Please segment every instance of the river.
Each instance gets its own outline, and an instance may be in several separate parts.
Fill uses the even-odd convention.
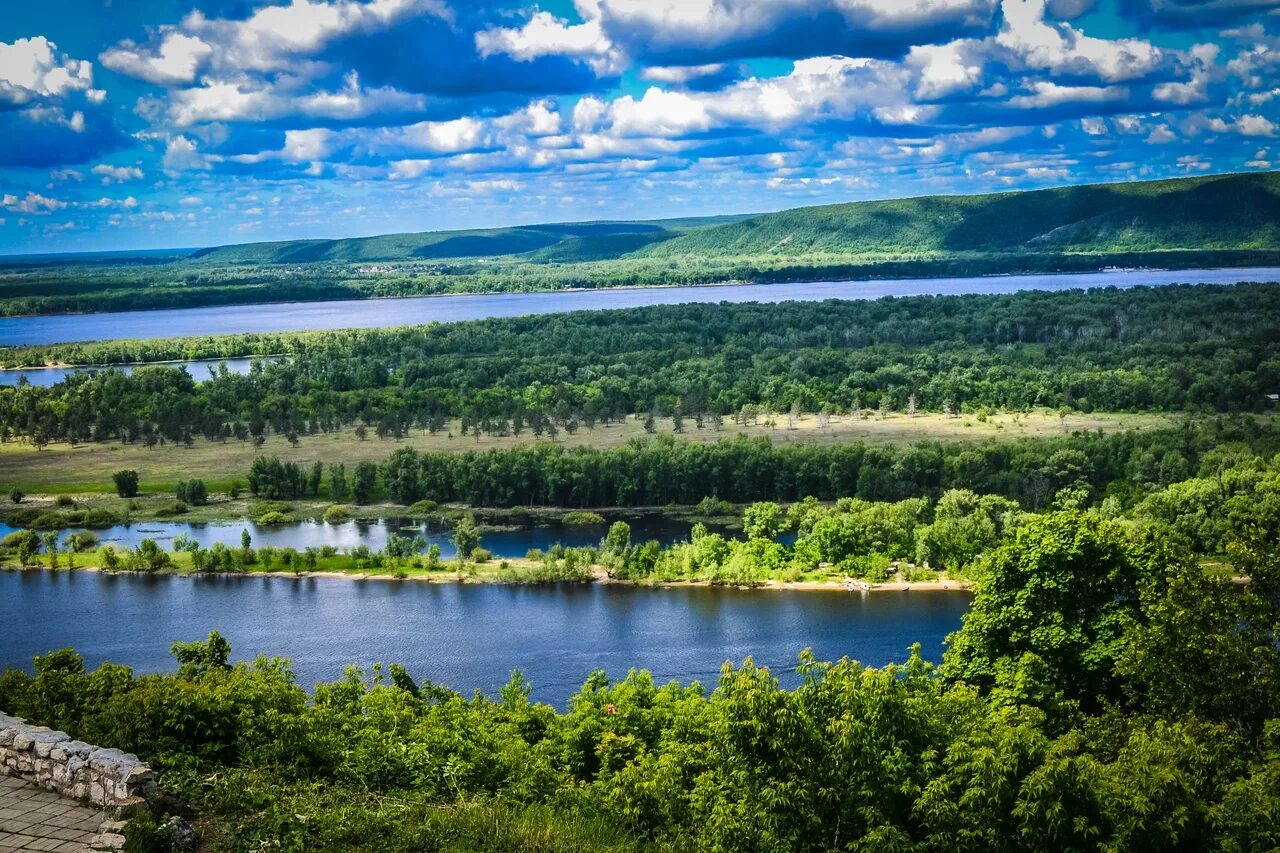
[[[613,309],[679,303],[818,301],[828,299],[872,299],[886,296],[996,294],[1027,290],[1064,290],[1073,288],[1154,286],[1181,283],[1209,284],[1248,281],[1280,281],[1280,267],[1180,271],[1146,270],[1087,273],[858,281],[825,281],[767,284],[609,289],[542,293],[493,294],[262,304],[90,314],[0,318],[0,345],[31,345],[111,339],[173,337],[242,333],[384,327],[583,310]]]
[[[314,578],[142,576],[71,572],[0,572],[0,666],[31,667],[31,656],[71,645],[81,651],[90,668],[109,660],[146,672],[175,669],[168,650],[172,641],[199,639],[215,628],[230,640],[239,661],[264,653],[290,657],[302,686],[338,678],[348,663],[401,662],[416,680],[429,679],[467,694],[476,689],[492,694],[518,666],[533,684],[535,698],[562,706],[592,670],[601,669],[618,679],[631,667],[650,669],[658,679],[714,683],[722,663],[752,656],[794,686],[796,654],[807,646],[824,661],[847,655],[873,666],[906,659],[910,644],[920,641],[926,659],[940,660],[944,636],[958,628],[970,598],[964,593],[735,590],[704,587],[644,588],[609,585],[500,586]]]

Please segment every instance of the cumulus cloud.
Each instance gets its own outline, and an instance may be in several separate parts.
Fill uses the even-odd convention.
[[[41,215],[48,214],[66,207],[67,203],[61,200],[41,195],[34,192],[27,192],[24,198],[7,193],[0,197],[0,207],[12,212]]]
[[[109,185],[113,183],[122,183],[132,181],[142,180],[144,176],[143,170],[135,166],[115,166],[107,164],[97,164],[90,170],[93,174],[101,176],[103,185]]]
[[[12,43],[0,42],[0,106],[18,106],[49,98],[59,98],[74,92],[93,92],[95,100],[101,100],[93,88],[93,68],[91,62],[71,58],[57,51],[57,46],[42,35],[31,38],[21,38]]]
[[[995,41],[1026,68],[1047,71],[1057,75],[1074,75],[1094,77],[1104,82],[1115,83],[1135,80],[1149,75],[1161,67],[1164,53],[1149,42],[1133,38],[1105,39],[1091,37],[1066,23],[1052,22],[1045,20],[1046,0],[1002,0],[1004,24]]]
[[[154,48],[146,48],[129,41],[103,52],[100,57],[104,66],[118,72],[158,85],[175,85],[194,82],[199,65],[212,55],[214,49],[200,38],[169,29]]]

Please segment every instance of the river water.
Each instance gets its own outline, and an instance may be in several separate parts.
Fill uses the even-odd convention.
[[[939,661],[945,636],[959,627],[970,598],[964,593],[735,590],[704,587],[643,588],[608,585],[505,586],[312,578],[139,576],[70,572],[0,572],[0,665],[30,668],[33,655],[73,645],[93,668],[104,661],[127,664],[142,672],[175,669],[168,650],[172,641],[199,639],[215,628],[231,641],[237,660],[253,659],[259,652],[291,658],[302,686],[338,678],[347,664],[402,663],[416,680],[429,679],[465,693],[478,689],[490,694],[507,681],[512,668],[520,667],[533,684],[535,698],[562,706],[592,670],[601,669],[618,679],[631,667],[650,669],[659,680],[700,681],[713,686],[721,665],[750,655],[794,686],[796,655],[808,646],[824,661],[847,655],[871,666],[905,660],[911,643],[920,642],[925,658]]]
[[[148,520],[92,531],[101,545],[136,548],[143,539],[151,539],[170,551],[175,537],[186,534],[205,549],[216,543],[239,548],[243,530],[250,533],[253,547],[269,546],[302,550],[308,547],[330,546],[345,552],[362,545],[373,551],[383,550],[391,534],[411,537],[422,535],[428,545],[437,544],[443,559],[456,557],[451,530],[444,526],[411,519],[388,518],[376,520],[354,520],[338,524],[310,521],[279,525],[260,525],[248,520],[224,523],[196,523]],[[570,547],[598,546],[608,530],[608,525],[567,526],[549,525],[487,531],[481,534],[481,544],[499,558],[523,558],[532,548],[545,551],[557,543]],[[654,516],[627,519],[634,542],[658,541],[664,546],[689,539],[692,524]],[[0,523],[0,539],[15,530]],[[67,529],[61,536],[63,542],[78,529]],[[789,544],[795,540],[792,534],[779,540]]]
[[[611,309],[682,303],[817,301],[828,299],[870,299],[893,296],[1009,293],[1022,290],[1063,290],[1076,288],[1153,286],[1180,283],[1208,284],[1247,281],[1280,281],[1280,267],[1180,271],[1146,270],[1089,273],[859,281],[826,281],[768,284],[592,290],[565,292],[446,296],[245,305],[90,314],[0,318],[0,345],[29,345],[127,338],[175,337],[240,333],[384,327],[583,310]]]

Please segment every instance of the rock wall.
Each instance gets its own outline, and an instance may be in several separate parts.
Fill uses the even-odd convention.
[[[135,756],[113,749],[103,749],[72,739],[69,735],[43,727],[29,725],[23,719],[0,714],[0,768],[5,774],[33,782],[51,791],[101,807],[126,807],[142,805],[155,786],[152,771]]]

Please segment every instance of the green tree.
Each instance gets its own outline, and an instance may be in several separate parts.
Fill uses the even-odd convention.
[[[115,472],[112,476],[113,482],[118,496],[124,498],[130,498],[138,496],[139,478],[139,473],[135,470],[122,470]]]
[[[773,502],[756,502],[747,507],[743,514],[743,531],[748,538],[758,538],[773,539],[787,527],[787,520],[784,512],[778,504]]]
[[[472,515],[467,514],[460,517],[455,523],[451,540],[457,552],[459,560],[463,561],[469,558],[474,550],[481,546],[481,537]]]
[[[358,464],[355,470],[352,486],[352,494],[354,502],[363,506],[371,501],[376,488],[378,468],[374,463],[365,461]]]
[[[1127,646],[1127,628],[1138,616],[1138,587],[1145,563],[1124,527],[1089,514],[1071,511],[1035,518],[1021,531],[1016,541],[1000,546],[983,562],[977,594],[960,630],[949,637],[942,672],[949,677],[983,687],[993,686],[1000,671],[1014,667],[1024,654],[1033,654],[1046,664],[1050,682],[1061,685],[1067,698],[1089,702],[1118,695],[1115,665]]]

